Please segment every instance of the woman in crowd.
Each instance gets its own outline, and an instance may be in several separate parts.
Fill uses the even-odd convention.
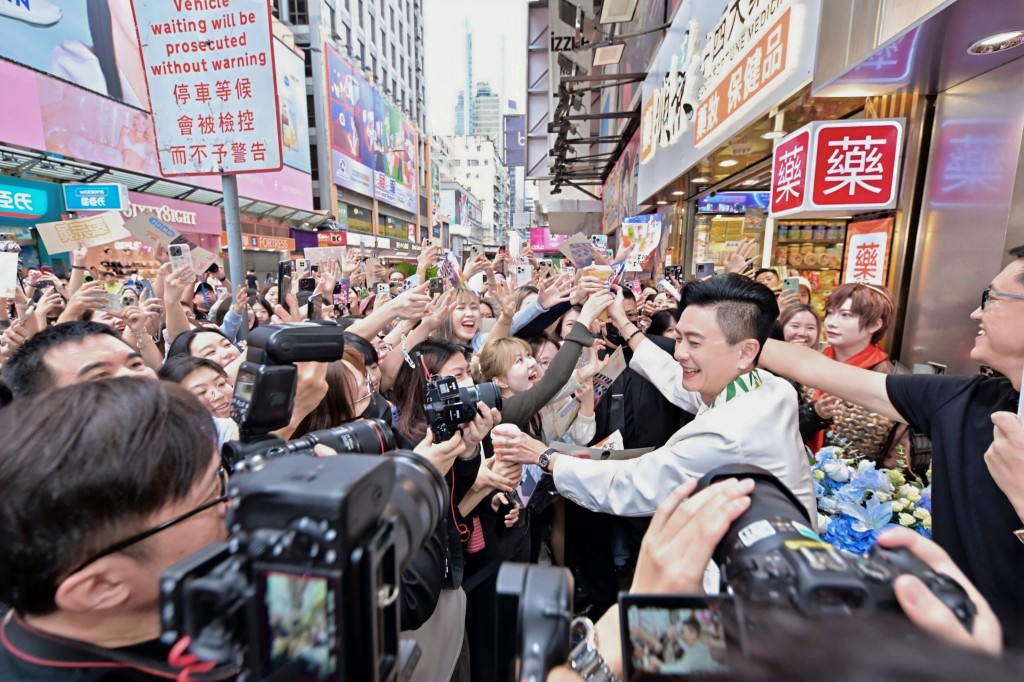
[[[821,320],[814,308],[809,305],[799,304],[783,309],[779,319],[779,324],[783,332],[783,339],[787,342],[805,345],[815,350],[819,350],[821,331]]]
[[[879,344],[895,316],[895,305],[889,292],[882,287],[863,283],[847,283],[836,288],[827,300],[824,327],[828,345],[823,352],[829,358],[852,365],[884,373],[892,373],[895,367]],[[879,466],[892,467],[896,465],[900,445],[909,456],[909,443],[906,427],[856,405],[838,400],[811,387],[802,387],[801,398],[812,405],[826,399],[822,405],[814,405],[819,427],[809,440],[808,445],[815,453],[824,445],[842,446],[848,455],[863,457],[877,462]]]
[[[240,351],[223,332],[215,328],[202,327],[178,335],[171,344],[167,354],[169,358],[182,354],[189,355],[210,360],[224,368],[231,366],[241,355]]]
[[[233,392],[233,386],[222,366],[208,359],[180,354],[169,358],[160,369],[158,373],[158,378],[179,384],[199,399],[215,417],[229,419]]]
[[[676,329],[676,325],[678,321],[677,315],[671,310],[665,309],[660,309],[651,316],[649,325],[646,331],[647,335],[656,335],[678,340],[678,333]]]

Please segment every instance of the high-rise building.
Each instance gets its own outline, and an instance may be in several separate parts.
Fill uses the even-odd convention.
[[[501,99],[499,95],[493,91],[490,84],[485,82],[481,82],[476,84],[476,92],[474,97],[475,105],[475,123],[474,134],[489,136],[501,150],[500,141],[502,133],[502,118]]]
[[[508,197],[509,189],[508,173],[500,157],[499,148],[488,135],[446,137],[444,141],[448,148],[452,179],[466,187],[480,202],[481,212],[480,221],[485,232],[484,239],[485,243],[492,243],[511,226]]]
[[[465,109],[465,92],[460,90],[457,96],[457,101],[455,111],[455,135],[463,135],[467,134],[467,113]]]
[[[310,121],[314,194],[314,207],[323,210],[344,212],[354,207],[364,211],[377,211],[377,224],[386,216],[394,222],[429,224],[429,217],[425,215],[425,202],[417,201],[419,215],[381,201],[375,210],[373,194],[336,187],[330,180],[334,174],[330,135],[331,128],[329,94],[326,90],[326,43],[334,49],[388,101],[399,111],[405,120],[420,129],[417,164],[422,172],[411,180],[419,197],[429,190],[422,167],[424,136],[426,129],[426,88],[423,63],[424,53],[423,0],[273,0],[274,13],[293,30],[296,44],[305,50],[307,59],[308,116]]]

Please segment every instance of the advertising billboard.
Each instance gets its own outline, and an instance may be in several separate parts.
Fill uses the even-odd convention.
[[[149,102],[130,0],[108,0],[104,2],[81,0],[64,0],[60,2],[30,2],[26,0],[4,1],[8,11],[0,13],[0,56],[134,107],[149,110]]]
[[[0,59],[0,93],[18,92],[18,98],[0,96],[0,139],[7,143],[160,178],[151,115],[89,91]],[[278,172],[239,175],[240,196],[304,210],[312,210],[312,193],[309,174],[285,166]],[[220,191],[219,178],[195,176],[178,180],[184,184]]]
[[[526,136],[525,130],[526,120],[525,115],[505,115],[504,120],[505,164],[508,167],[524,166],[525,160]]]
[[[290,49],[282,42],[275,39],[273,48],[276,67],[278,102],[281,126],[281,138],[284,164],[307,173],[311,173],[309,130],[307,111],[304,58]]]
[[[602,198],[603,209],[602,218],[602,233],[608,234],[619,228],[626,217],[633,215],[637,212],[637,184],[639,143],[640,137],[637,130],[614,166],[603,187]]]
[[[384,202],[411,212],[416,212],[416,194],[415,190],[416,174],[416,137],[414,129],[403,119],[400,111],[374,91],[375,112],[373,142],[374,146],[374,195]]]
[[[373,184],[374,150],[370,133],[374,126],[374,91],[364,78],[331,46],[327,46],[327,84],[330,102],[331,120],[330,128],[331,138],[333,177],[334,183],[344,188],[372,196]]]

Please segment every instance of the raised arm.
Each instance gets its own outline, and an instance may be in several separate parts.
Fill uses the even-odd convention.
[[[898,412],[889,399],[886,384],[887,374],[859,368],[832,360],[817,352],[802,346],[768,339],[760,358],[759,365],[774,373],[796,381],[801,385],[812,386],[824,392],[860,406],[895,421],[906,423],[906,419]]]

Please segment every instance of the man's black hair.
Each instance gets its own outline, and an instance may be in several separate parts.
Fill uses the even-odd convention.
[[[715,309],[717,321],[725,336],[728,343],[734,345],[746,339],[756,339],[762,349],[769,337],[774,323],[779,314],[777,300],[772,290],[760,283],[738,274],[727,274],[712,277],[703,281],[690,283],[683,292],[682,308],[694,305]]]
[[[30,337],[24,344],[13,353],[3,368],[3,379],[15,397],[23,397],[38,394],[53,387],[54,379],[43,360],[43,356],[53,349],[73,343],[81,342],[91,336],[108,335],[123,342],[119,334],[108,325],[90,321],[71,321],[51,326]]]
[[[636,301],[636,295],[633,290],[626,286],[622,286],[621,289],[625,300],[629,300]]]
[[[174,384],[136,378],[117,378],[78,384],[16,401],[0,412],[0,528],[0,539],[0,600],[22,614],[43,615],[54,611],[57,586],[77,564],[110,545],[139,532],[166,506],[187,498],[211,468],[217,443],[217,431],[207,409],[189,392]],[[145,557],[144,542],[124,552]]]

